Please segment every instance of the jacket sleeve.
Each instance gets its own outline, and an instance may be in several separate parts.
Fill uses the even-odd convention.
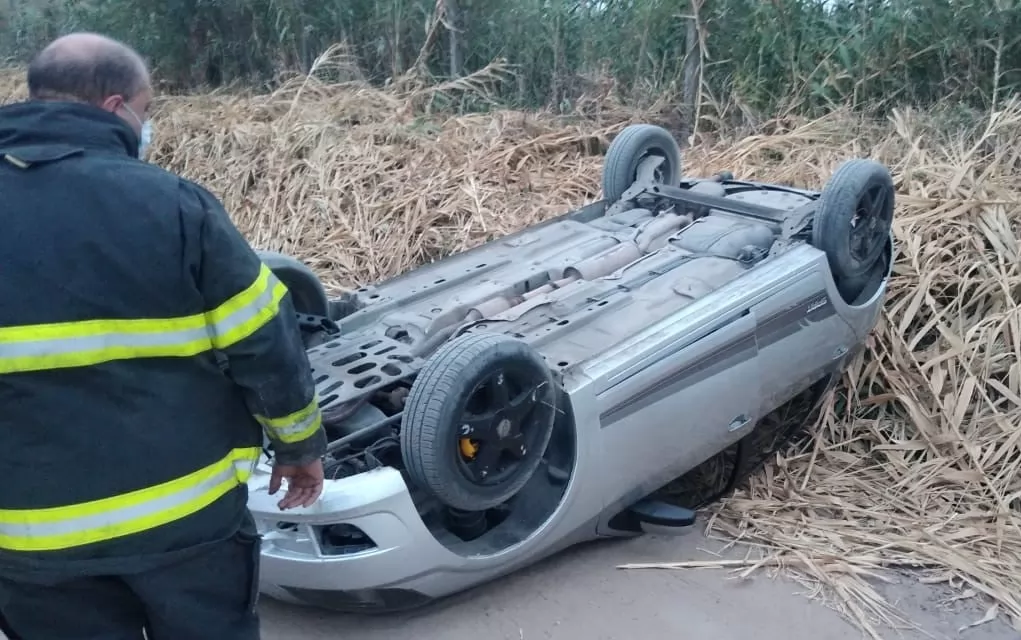
[[[187,218],[198,223],[197,238],[190,251],[194,281],[204,301],[207,325],[214,348],[226,356],[230,377],[242,388],[247,405],[271,442],[277,464],[302,465],[324,456],[327,442],[310,366],[301,338],[292,301],[286,288],[260,259],[234,225],[217,199],[198,185],[182,181],[182,209]]]

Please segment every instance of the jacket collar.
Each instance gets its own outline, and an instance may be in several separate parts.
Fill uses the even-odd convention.
[[[67,146],[118,154],[125,154],[137,158],[139,137],[122,119],[113,114],[89,105],[71,102],[45,101],[30,101],[0,106],[0,150],[27,147]]]

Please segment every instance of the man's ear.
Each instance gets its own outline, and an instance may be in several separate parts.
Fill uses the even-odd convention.
[[[125,103],[124,97],[118,94],[110,95],[99,105],[102,109],[111,113],[116,113]]]

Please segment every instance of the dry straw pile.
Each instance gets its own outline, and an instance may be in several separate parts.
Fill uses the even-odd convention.
[[[776,566],[826,591],[849,617],[871,630],[895,613],[870,583],[890,569],[920,568],[925,580],[950,582],[967,595],[985,596],[1021,627],[1021,455],[1021,336],[1019,242],[1021,191],[1021,106],[1009,103],[973,130],[939,126],[927,115],[901,111],[887,122],[867,123],[840,112],[818,121],[774,123],[771,133],[698,143],[685,154],[685,173],[699,176],[727,168],[740,177],[819,187],[844,158],[869,155],[893,170],[899,194],[895,230],[899,254],[886,308],[867,350],[844,379],[853,401],[831,401],[812,437],[780,456],[734,496],[711,508],[709,531],[762,549],[762,557],[738,563],[739,570]],[[461,117],[422,116],[438,89],[409,86],[376,91],[351,78],[342,85],[300,80],[271,95],[248,97],[213,95],[165,98],[155,120],[154,161],[203,183],[220,196],[255,246],[293,253],[308,261],[334,289],[387,277],[597,198],[604,149],[613,134],[635,118],[618,108],[568,124],[551,116],[505,111]],[[19,77],[0,78],[0,102],[22,95]]]

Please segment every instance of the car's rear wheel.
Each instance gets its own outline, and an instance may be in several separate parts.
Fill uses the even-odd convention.
[[[661,156],[664,160],[656,171],[656,183],[672,186],[678,185],[681,178],[681,150],[674,137],[662,127],[646,124],[639,124],[626,127],[612,141],[607,151],[602,178],[602,186],[605,198],[612,202],[618,201],[624,192],[636,182],[638,165],[645,159],[651,156]]]
[[[502,334],[467,334],[452,339],[439,347],[420,370],[408,396],[401,427],[401,446],[403,459],[412,482],[428,490],[447,506],[466,511],[480,511],[502,504],[514,496],[529,480],[538,466],[552,434],[556,408],[556,396],[551,373],[543,358],[524,342]]]
[[[857,282],[863,282],[886,248],[893,221],[895,189],[889,170],[880,163],[865,159],[852,159],[842,164],[826,184],[819,199],[819,205],[813,220],[812,244],[826,253],[830,267],[837,282],[857,286]]]

